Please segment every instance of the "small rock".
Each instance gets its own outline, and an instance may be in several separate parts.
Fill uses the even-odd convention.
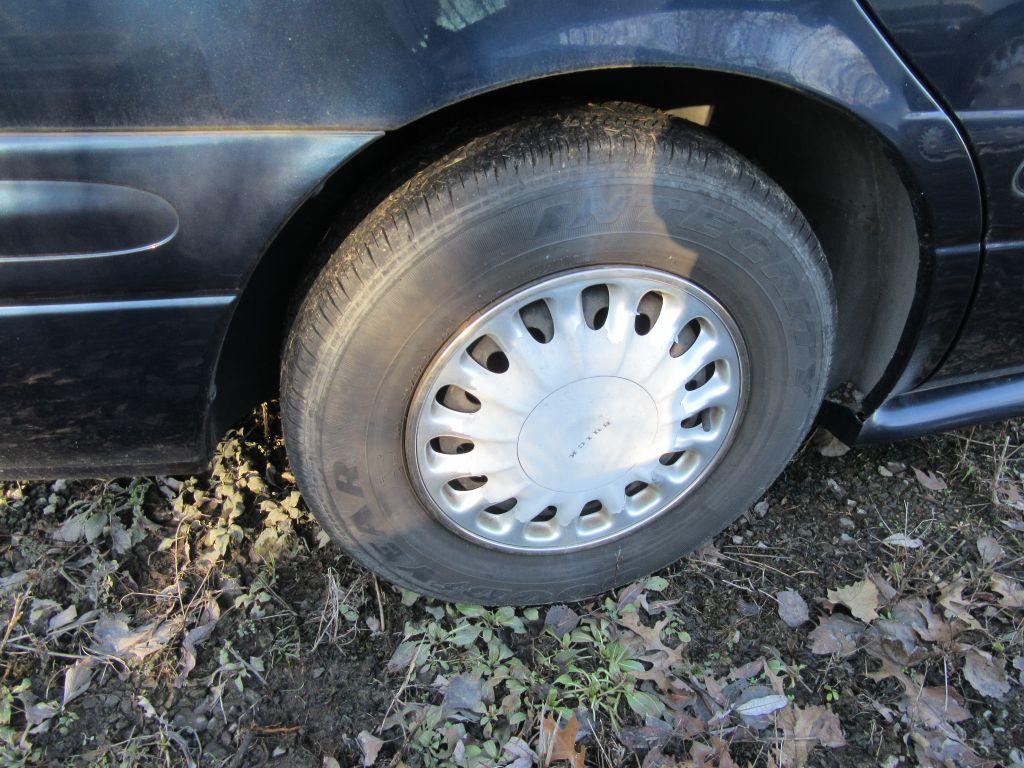
[[[830,458],[839,457],[845,455],[851,448],[833,435],[827,430],[823,428],[819,428],[812,437],[812,444],[820,455]]]
[[[853,519],[845,516],[839,518],[839,526],[848,530],[852,530],[856,528],[856,524]]]
[[[840,537],[840,542],[847,544],[854,543],[856,540],[847,533],[843,532]]]
[[[763,500],[755,504],[753,509],[758,518],[763,518],[767,514],[769,510],[769,506],[767,500]]]
[[[742,536],[732,536],[731,540],[734,545],[738,545],[742,544],[744,540]]]
[[[889,477],[893,477],[893,472],[885,466],[878,465],[878,471],[881,476],[889,478]]]
[[[826,485],[829,489],[837,498],[841,499],[845,497],[845,492],[836,480],[832,478],[828,478],[826,481]]]

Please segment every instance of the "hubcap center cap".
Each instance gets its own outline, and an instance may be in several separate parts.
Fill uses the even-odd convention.
[[[580,492],[601,487],[627,473],[648,450],[657,432],[658,412],[655,402],[643,387],[630,380],[613,376],[596,376],[575,381],[556,390],[539,403],[526,419],[518,438],[517,453],[522,470],[537,484],[554,491],[565,492]]]

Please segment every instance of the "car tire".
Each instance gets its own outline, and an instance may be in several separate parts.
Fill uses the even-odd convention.
[[[282,408],[287,448],[305,500],[331,537],[358,562],[395,584],[435,598],[482,604],[535,604],[584,598],[660,569],[701,545],[749,507],[777,477],[806,434],[824,395],[832,352],[836,312],[830,273],[812,230],[789,198],[766,175],[703,129],[642,106],[616,103],[575,107],[524,119],[478,137],[433,162],[393,192],[329,253],[298,308],[283,353]],[[473,352],[467,337],[539,293],[589,281],[611,327],[607,297],[655,285],[643,299],[705,313],[732,361],[708,364],[703,380],[721,373],[728,405],[706,409],[685,428],[714,432],[716,442],[685,481],[654,483],[657,513],[630,522],[618,515],[623,499],[603,502],[605,534],[585,531],[586,507],[570,522],[530,519],[506,524],[496,497],[481,496],[464,478],[436,488],[419,451],[446,453],[438,436],[415,431],[456,390],[446,389],[438,371]],[[579,380],[560,372],[576,388],[522,417],[489,423],[500,452],[514,444],[521,470],[529,476],[529,499],[540,499],[550,486],[563,495],[591,482],[627,483],[623,453],[648,439],[647,420],[654,417],[640,388],[610,369],[598,371],[586,359]],[[496,420],[503,391],[530,402],[522,369],[541,364],[520,353],[509,376],[499,355],[478,361],[488,380],[511,383],[491,390],[484,408]],[[578,445],[586,443],[597,408],[602,408],[592,455],[572,464],[564,445],[577,444],[571,428],[587,427]],[[471,490],[492,505],[461,521],[457,499]],[[631,306],[629,344],[641,344],[641,309]],[[570,319],[584,346],[603,334]],[[681,394],[694,383],[660,373]],[[525,530],[553,531],[553,546]],[[528,328],[544,356],[543,332]],[[547,355],[557,369],[571,354]],[[653,463],[647,479],[666,476]],[[473,517],[500,521],[490,529]],[[585,313],[585,296],[571,309]],[[552,299],[538,309],[551,315]],[[673,330],[674,350],[684,337]]]

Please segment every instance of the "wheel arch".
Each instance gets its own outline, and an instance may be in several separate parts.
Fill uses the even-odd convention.
[[[226,332],[216,369],[207,426],[210,447],[253,406],[278,393],[279,356],[294,298],[329,247],[324,236],[339,237],[421,166],[488,128],[513,118],[522,109],[582,100],[634,101],[669,110],[712,104],[710,130],[765,169],[805,213],[823,245],[834,275],[840,308],[839,336],[832,386],[848,382],[877,399],[903,367],[929,296],[934,219],[915,180],[919,175],[896,146],[848,106],[762,78],[706,69],[667,67],[640,67],[585,70],[503,85],[443,107],[384,134],[338,168],[291,217],[255,265]],[[852,237],[867,231],[869,242]],[[843,163],[856,170],[841,174]],[[343,226],[331,226],[339,215]]]

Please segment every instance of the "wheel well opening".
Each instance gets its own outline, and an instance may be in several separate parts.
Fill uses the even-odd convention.
[[[606,69],[550,77],[497,89],[444,108],[382,136],[348,161],[296,212],[267,249],[245,287],[226,333],[214,381],[207,431],[210,446],[259,402],[278,396],[280,352],[295,302],[320,266],[359,221],[420,168],[470,140],[523,114],[574,102],[621,100],[645,104],[702,124],[762,168],[788,193],[809,221],[823,247],[834,278],[839,318],[830,389],[847,383],[865,395],[877,386],[896,353],[917,292],[917,277],[922,256],[920,222],[898,162],[868,127],[836,108],[803,94],[754,78],[706,71],[661,69]]]
[[[718,102],[711,124],[712,130],[735,149],[762,167],[788,194],[807,219],[820,242],[833,275],[838,311],[837,336],[829,389],[849,383],[858,403],[878,386],[897,353],[918,291],[922,256],[923,223],[896,160],[869,129],[835,109],[791,91],[754,91]]]

